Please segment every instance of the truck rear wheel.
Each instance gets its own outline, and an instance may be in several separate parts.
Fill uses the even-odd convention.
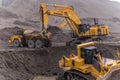
[[[35,43],[36,48],[42,48],[43,44],[41,40],[37,40]]]
[[[45,43],[45,47],[51,47],[52,45],[51,41],[49,40],[48,39]]]
[[[73,75],[71,74],[67,74],[65,78],[67,80],[73,80]]]
[[[35,48],[35,40],[28,40],[28,47],[31,48]]]
[[[13,42],[13,46],[18,47],[20,47],[20,43],[18,39],[15,39]]]

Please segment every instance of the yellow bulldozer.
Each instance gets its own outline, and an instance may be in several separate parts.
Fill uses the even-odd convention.
[[[84,43],[77,46],[77,54],[78,54],[77,56],[73,54],[70,55],[70,57],[67,57],[63,56],[59,61],[59,67],[64,70],[64,76],[65,80],[106,80],[112,71],[119,69],[120,69],[120,59],[119,61],[120,57],[120,53],[118,49],[116,50],[116,54],[118,58],[116,59],[111,59],[102,57],[100,52],[98,52],[97,47],[95,47],[96,42],[87,42],[89,43]]]

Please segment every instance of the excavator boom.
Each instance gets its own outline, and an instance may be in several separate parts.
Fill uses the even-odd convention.
[[[79,35],[79,31],[78,28],[81,23],[80,19],[78,17],[75,12],[74,13],[73,7],[68,6],[64,6],[56,5],[48,4],[48,5],[44,3],[43,2],[40,6],[40,11],[41,19],[43,23],[43,28],[46,29],[48,28],[48,24],[49,16],[56,16],[65,18],[65,19],[68,23],[70,27],[74,32],[75,33],[78,35]],[[54,7],[54,9],[50,9],[50,10],[46,7],[50,6]]]

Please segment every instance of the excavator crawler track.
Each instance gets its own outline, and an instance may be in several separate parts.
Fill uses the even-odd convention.
[[[74,78],[69,80],[73,80],[95,80],[97,79],[89,74],[84,74],[78,71],[74,70],[68,70],[70,71],[66,71],[64,74],[64,76],[65,80],[68,80],[67,77],[69,75],[70,75]],[[79,78],[76,78],[77,77]]]

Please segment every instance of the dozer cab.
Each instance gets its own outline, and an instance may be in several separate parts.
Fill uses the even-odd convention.
[[[69,58],[64,56],[59,60],[59,67],[64,70],[64,76],[65,80],[106,80],[107,78],[110,74],[110,72],[111,72],[117,69],[120,69],[120,61],[119,59],[117,60],[106,58],[102,57],[100,51],[99,53],[96,46],[95,48],[95,43],[93,42],[87,42],[89,43],[84,43],[77,46],[77,54],[78,54],[77,56],[73,54],[71,54]],[[118,50],[117,49],[116,55],[119,55],[120,54]]]

